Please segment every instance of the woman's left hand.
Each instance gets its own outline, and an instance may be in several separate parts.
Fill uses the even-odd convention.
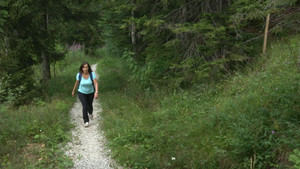
[[[98,93],[95,93],[94,96],[95,99],[99,98],[98,97]]]

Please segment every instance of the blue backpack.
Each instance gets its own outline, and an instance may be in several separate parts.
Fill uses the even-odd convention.
[[[95,92],[95,88],[93,80],[93,74],[92,73],[88,74],[91,76],[89,76],[92,82],[92,84]],[[78,88],[79,86],[81,81],[82,75],[82,73],[79,73],[79,83]]]

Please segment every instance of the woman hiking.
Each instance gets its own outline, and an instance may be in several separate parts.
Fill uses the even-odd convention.
[[[72,96],[75,96],[75,91],[79,84],[78,92],[78,96],[81,102],[83,107],[82,109],[84,125],[86,127],[90,126],[89,125],[89,120],[93,120],[93,107],[92,103],[94,98],[97,99],[98,97],[98,85],[95,74],[92,70],[88,62],[83,62],[79,68],[79,72],[76,76],[76,81],[72,92]]]

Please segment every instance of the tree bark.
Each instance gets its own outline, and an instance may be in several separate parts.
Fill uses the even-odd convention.
[[[45,54],[47,53],[44,51],[41,52],[42,58],[42,64],[43,80],[42,78],[43,83],[48,82],[46,81],[50,80],[51,76],[50,71],[50,63],[49,56]],[[45,39],[49,38],[48,37],[48,13],[46,13],[44,17],[45,17]],[[44,50],[46,50],[45,48]]]
[[[53,76],[56,77],[56,71],[55,64],[56,66],[56,61],[54,59],[53,66]],[[51,76],[51,71],[50,74]]]
[[[42,80],[44,83],[48,81],[48,79],[49,81],[51,77],[50,70],[50,66],[48,57],[46,56],[44,52],[42,54],[42,66],[43,78]]]
[[[269,26],[270,14],[268,14],[266,20],[266,24],[264,37],[263,52],[261,53],[265,54],[266,52],[267,38]]]
[[[184,6],[182,8],[181,16],[180,17],[180,21],[181,23],[185,23],[187,20],[187,9],[188,1],[187,0],[183,1],[185,2]]]
[[[9,43],[8,41],[10,40],[5,36],[4,37],[4,46],[5,54],[8,55]]]
[[[131,27],[131,37],[132,45],[135,51],[136,47],[136,27],[134,22],[132,22]]]
[[[132,21],[131,24],[131,36],[132,46],[135,53],[136,56],[137,54],[136,39],[136,26],[134,21]],[[136,17],[134,15],[134,9],[133,8],[131,12],[131,16],[132,18]],[[132,0],[132,6],[135,4],[134,0]]]

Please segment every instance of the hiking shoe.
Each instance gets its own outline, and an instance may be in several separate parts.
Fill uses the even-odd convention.
[[[89,125],[89,123],[87,122],[83,124],[85,125],[83,126],[88,127]]]
[[[93,120],[93,114],[88,114],[89,118],[89,119]]]

